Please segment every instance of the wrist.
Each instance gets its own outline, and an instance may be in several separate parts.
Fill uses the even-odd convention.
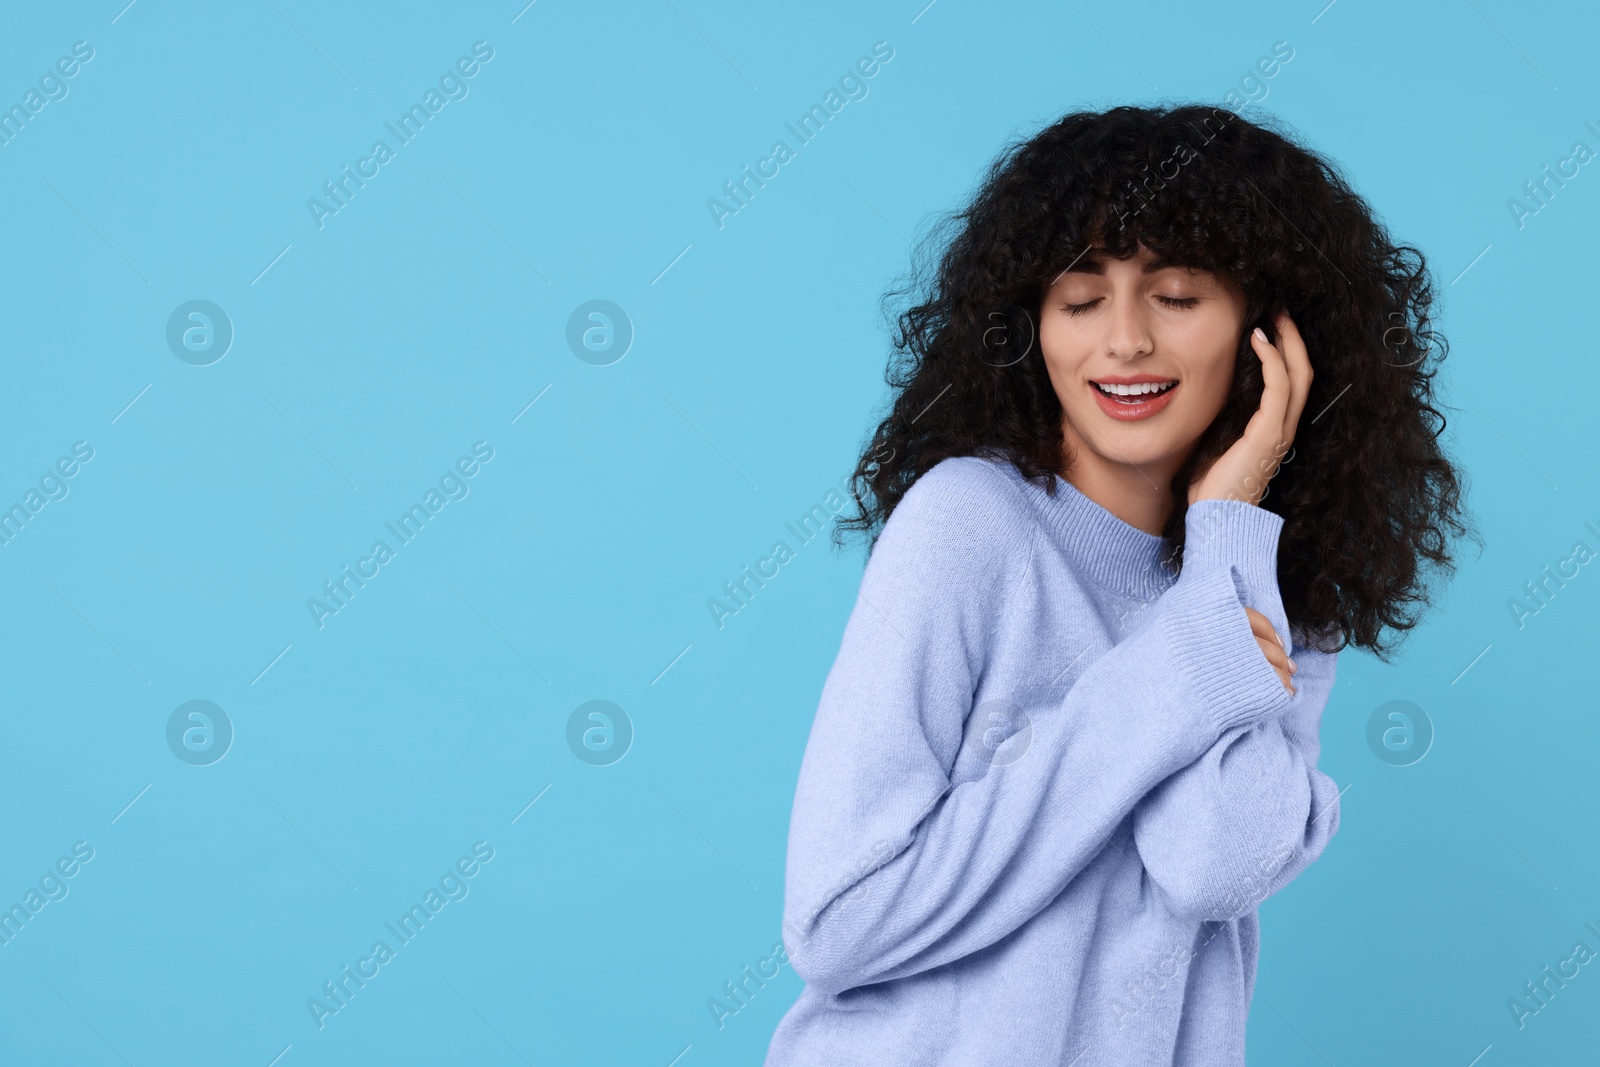
[[[1192,487],[1188,500],[1189,505],[1208,500],[1217,501],[1237,501],[1258,507],[1266,486],[1264,482],[1247,486],[1227,486],[1208,485],[1203,482]]]

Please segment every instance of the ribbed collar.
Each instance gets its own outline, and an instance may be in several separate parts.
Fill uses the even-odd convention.
[[[1091,499],[1058,474],[1054,476],[1055,490],[1054,497],[1021,474],[1012,463],[1003,463],[1037,508],[1044,533],[1063,548],[1076,567],[1099,584],[1114,591],[1142,598],[1155,597],[1171,586],[1177,575],[1161,563],[1171,555],[1171,541],[1131,526]]]

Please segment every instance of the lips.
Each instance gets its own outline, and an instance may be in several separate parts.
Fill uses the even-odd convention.
[[[1105,414],[1120,421],[1134,421],[1155,415],[1166,407],[1181,384],[1177,380],[1150,375],[1104,377],[1090,382],[1089,386],[1097,404]]]

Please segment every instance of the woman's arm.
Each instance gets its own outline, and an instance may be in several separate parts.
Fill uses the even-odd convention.
[[[1299,669],[1293,678],[1298,690],[1280,716],[1226,731],[1204,755],[1160,784],[1134,809],[1134,839],[1148,873],[1173,913],[1196,920],[1224,921],[1248,913],[1318,857],[1339,826],[1338,787],[1318,769],[1320,718],[1334,682],[1336,654],[1294,645],[1290,655]],[[1265,614],[1279,633],[1288,632],[1276,578],[1276,535],[1271,553],[1234,556],[1243,605]],[[1238,501],[1211,501],[1198,514],[1198,536],[1186,550],[1186,563],[1212,567],[1225,552],[1208,526],[1227,510],[1252,509],[1257,520],[1281,530],[1282,518]]]
[[[1274,551],[1276,532],[1246,513],[1219,516],[1217,561],[1199,561],[1147,609],[1145,625],[1085,667],[1058,709],[1034,710],[1030,745],[1020,758],[953,785],[950,777],[997,625],[1004,619],[1007,587],[1026,575],[1036,523],[1028,503],[980,460],[947,461],[922,476],[897,506],[874,548],[816,715],[797,787],[787,855],[784,936],[792,966],[810,985],[829,994],[926,970],[993,945],[1047,905],[1092,859],[1147,791],[1206,752],[1222,733],[1275,715],[1291,698],[1262,654],[1239,599],[1229,555]]]
[[[1294,677],[1299,690],[1281,716],[1228,731],[1194,763],[1161,782],[1134,810],[1134,837],[1137,850],[1151,878],[1174,914],[1197,920],[1225,921],[1246,914],[1287,884],[1319,856],[1339,826],[1339,789],[1332,779],[1317,769],[1319,720],[1334,678],[1335,654],[1294,647],[1292,657],[1301,669]]]

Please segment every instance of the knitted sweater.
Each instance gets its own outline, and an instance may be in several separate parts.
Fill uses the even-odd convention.
[[[800,770],[788,842],[782,936],[792,968],[807,984],[771,1039],[765,1067],[992,1065],[1225,1067],[1242,1063],[1258,950],[1257,903],[1286,885],[1318,856],[1338,827],[1338,787],[1317,769],[1320,717],[1333,681],[1336,655],[1293,645],[1275,576],[1281,516],[1240,501],[1202,501],[1188,507],[1181,575],[1165,566],[1171,545],[1120,520],[1057,476],[1052,497],[1002,459],[966,455],[941,461],[911,485],[873,546],[836,660],[827,676]],[[1291,696],[1253,638],[1244,604],[1268,617],[1299,667]]]

